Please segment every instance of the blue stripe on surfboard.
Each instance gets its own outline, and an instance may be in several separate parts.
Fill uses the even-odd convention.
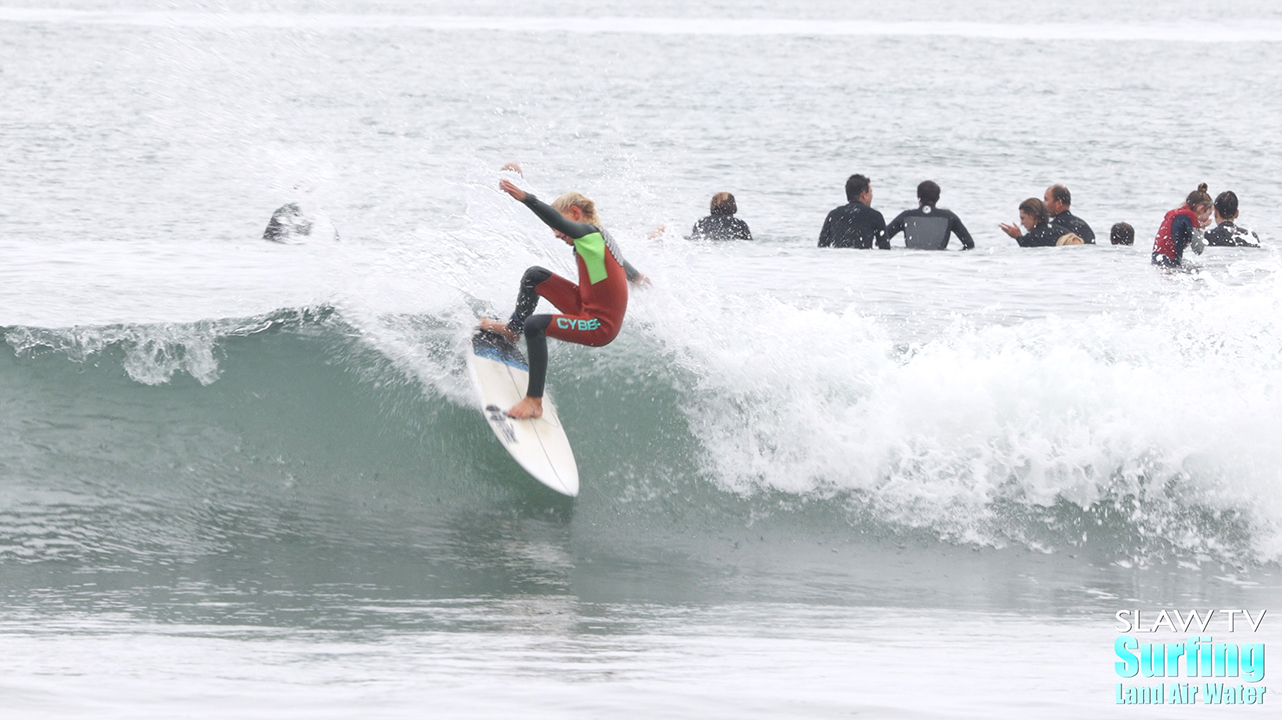
[[[481,346],[474,348],[474,353],[479,357],[490,359],[526,372],[528,372],[528,364],[494,347],[488,346]]]

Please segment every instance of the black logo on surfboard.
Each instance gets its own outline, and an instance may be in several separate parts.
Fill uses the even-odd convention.
[[[486,406],[485,411],[489,420],[502,434],[504,442],[508,444],[514,444],[518,442],[516,434],[511,419],[504,410],[497,406],[492,404]]]

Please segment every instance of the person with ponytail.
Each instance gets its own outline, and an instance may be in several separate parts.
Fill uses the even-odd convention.
[[[500,335],[514,342],[523,334],[526,338],[529,367],[529,382],[525,397],[508,411],[509,416],[520,419],[541,417],[547,366],[547,337],[594,347],[603,346],[614,340],[621,328],[628,301],[628,282],[647,283],[648,279],[624,260],[609,234],[601,228],[593,201],[578,193],[564,194],[549,206],[505,179],[499,183],[502,190],[529,208],[554,231],[557,237],[573,247],[578,271],[578,284],[541,267],[527,268],[521,281],[515,309],[507,323],[488,318],[481,321],[480,328]],[[562,314],[533,314],[540,296],[551,302]]]
[[[1185,204],[1167,213],[1158,231],[1152,251],[1152,264],[1173,268],[1182,265],[1184,250],[1192,244],[1196,253],[1200,254],[1202,246],[1201,229],[1209,223],[1213,208],[1213,202],[1207,191],[1207,186],[1204,182],[1194,191],[1187,196]]]

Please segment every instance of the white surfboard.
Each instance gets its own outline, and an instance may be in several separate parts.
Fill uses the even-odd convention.
[[[479,396],[480,408],[495,435],[520,466],[536,479],[554,490],[571,497],[577,496],[579,488],[577,465],[568,439],[561,424],[557,410],[550,396],[543,397],[543,416],[537,419],[518,420],[507,416],[506,411],[522,399],[528,386],[528,364],[519,349],[500,336],[486,331],[477,331],[473,336],[467,364]]]

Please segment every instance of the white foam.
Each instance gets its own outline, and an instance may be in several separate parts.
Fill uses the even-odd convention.
[[[657,300],[632,312],[698,383],[682,404],[705,450],[708,470],[725,488],[749,494],[763,488],[819,498],[851,493],[866,499],[885,520],[933,528],[970,541],[999,542],[1011,529],[997,515],[1005,504],[1039,511],[1065,501],[1088,511],[1103,503],[1138,502],[1131,521],[1191,550],[1213,550],[1220,539],[1201,530],[1199,513],[1242,519],[1253,533],[1251,555],[1276,558],[1282,526],[1282,502],[1274,491],[1282,475],[1282,449],[1276,441],[1282,418],[1282,275],[1275,264],[1267,280],[1251,287],[1173,276],[1142,266],[1159,289],[1140,310],[1036,317],[994,325],[959,316],[926,340],[905,345],[906,321],[877,316],[875,304],[818,304],[733,294],[705,274],[664,284]],[[914,287],[919,307],[936,305],[927,288]],[[1014,286],[1026,280],[987,276],[995,286]]]
[[[281,13],[277,12],[204,13],[172,11],[87,11],[48,9],[0,8],[0,21],[28,23],[67,23],[230,30],[256,28],[318,31],[362,29],[367,30],[413,29],[446,32],[564,33],[581,34],[612,33],[679,36],[916,37],[954,37],[1010,41],[1050,41],[1059,40],[1115,42],[1145,41],[1213,43],[1282,42],[1282,24],[1272,22],[1210,24],[1194,22],[1140,24],[1112,23],[1005,23],[958,21],[897,21],[755,18],[598,17],[512,16]]]

